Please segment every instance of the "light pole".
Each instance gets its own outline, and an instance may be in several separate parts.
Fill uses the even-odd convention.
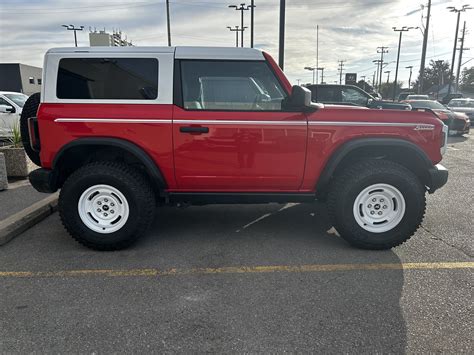
[[[284,69],[284,55],[285,33],[285,24],[286,4],[286,0],[280,0],[280,8],[279,29],[279,66],[283,71]]]
[[[244,45],[243,38],[244,20],[244,11],[249,10],[249,9],[248,5],[246,8],[245,3],[241,3],[240,6],[234,5],[229,5],[229,8],[233,8],[238,11],[241,11],[241,27],[242,31],[241,40],[241,47],[245,46]]]
[[[167,18],[167,28],[168,42],[168,46],[171,47],[171,37],[170,20],[169,2],[169,0],[166,0],[166,4]]]
[[[324,69],[326,68],[322,67],[317,67],[317,69],[316,67],[317,71],[321,71],[321,84],[325,83],[324,82]]]
[[[390,74],[391,71],[389,70],[387,71],[383,72],[386,74],[387,74],[387,84],[389,84]]]
[[[428,0],[427,11],[426,23],[423,29],[423,42],[421,60],[419,74],[419,78],[418,93],[421,94],[423,93],[423,85],[424,79],[425,63],[427,46],[429,31],[430,16],[431,10],[431,0]]]
[[[396,65],[395,78],[393,86],[393,94],[392,98],[394,102],[395,101],[397,86],[398,73],[399,63],[400,54],[402,37],[403,32],[407,32],[411,29],[417,29],[420,27],[410,27],[402,26],[404,27],[397,29],[396,27],[392,27],[395,32],[399,32],[399,38],[398,49]]]
[[[469,9],[473,8],[466,4],[459,8],[459,9],[452,6],[446,8],[450,10],[450,12],[457,13],[457,17],[456,28],[454,44],[452,59],[450,71],[450,75],[448,79],[449,81],[448,89],[448,93],[447,94],[449,95],[451,91],[452,81],[454,66],[456,50],[458,38],[459,25],[461,12],[464,12]]]
[[[312,71],[313,75],[312,85],[313,84],[314,86],[315,82],[315,71],[318,69],[315,67],[306,67],[303,69],[307,70]]]
[[[379,86],[379,69],[381,61],[379,60],[373,60],[372,62],[377,65],[376,74],[374,82],[374,90],[378,90]]]
[[[297,84],[299,87],[301,79],[296,79],[297,80]]]
[[[382,47],[377,47],[377,53],[379,53],[381,54],[380,61],[380,67],[379,76],[380,74],[379,82],[379,86],[381,86],[382,82],[382,77],[383,63],[384,63],[383,59],[383,55],[386,53],[388,53],[388,47],[380,46]]]
[[[412,72],[413,66],[407,66],[404,68],[409,69],[410,69],[409,76],[408,85],[408,89],[410,89],[411,84]]]
[[[77,47],[77,38],[76,31],[82,31],[84,28],[84,26],[81,26],[77,28],[73,25],[72,24],[68,25],[62,25],[63,28],[64,26],[67,30],[71,30],[74,31],[74,35],[75,47]]]
[[[254,0],[251,0],[251,5],[248,6],[251,12],[250,11],[251,17],[251,25],[250,29],[251,33],[250,32],[251,38],[251,48],[255,47],[254,46],[254,8],[256,7],[254,4]]]
[[[226,27],[232,32],[236,32],[236,47],[240,46],[239,45],[239,37],[238,33],[242,31],[243,30],[239,29],[239,26],[235,26],[235,28],[233,28],[229,26]]]
[[[435,61],[436,66],[437,64],[438,70],[438,82],[437,97],[437,101],[439,98],[439,94],[441,82],[442,74],[442,68],[443,60],[439,60]]]

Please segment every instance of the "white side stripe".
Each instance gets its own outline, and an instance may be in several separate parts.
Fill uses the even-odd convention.
[[[53,121],[56,122],[70,122],[93,123],[172,123],[172,119],[118,119],[96,118],[58,118]]]
[[[251,120],[247,121],[245,120],[183,120],[177,119],[179,120],[173,120],[174,123],[183,124],[199,124],[222,125],[274,125],[295,126],[306,126],[308,122],[304,121],[263,121]]]
[[[401,127],[423,127],[423,129],[434,129],[434,125],[422,123],[413,123],[391,122],[366,122],[334,121],[310,121],[309,124],[311,126],[378,126]]]

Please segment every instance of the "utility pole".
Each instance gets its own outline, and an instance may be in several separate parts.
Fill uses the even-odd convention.
[[[284,52],[285,30],[285,20],[286,4],[285,0],[280,0],[280,10],[279,31],[279,65],[282,71],[284,68]]]
[[[167,18],[167,28],[168,42],[168,46],[171,47],[171,38],[170,21],[170,17],[169,4],[169,0],[166,0],[166,4]]]
[[[372,85],[375,92],[376,87],[375,86],[375,81],[376,71],[374,71],[373,76]]]
[[[371,61],[377,65],[376,74],[376,75],[373,82],[374,88],[374,90],[378,90],[379,86],[379,69],[381,61],[377,59],[378,60],[375,60]]]
[[[251,33],[251,42],[250,40],[251,45],[250,45],[252,49],[254,46],[254,8],[256,7],[254,4],[254,0],[251,0],[251,5],[248,6],[249,9],[250,7],[251,21],[251,25],[250,29]]]
[[[456,77],[456,92],[458,91],[459,83],[459,78],[461,69],[461,65],[462,61],[463,51],[468,50],[470,49],[468,48],[464,48],[465,35],[466,31],[466,21],[464,21],[463,31],[462,32],[462,36],[460,40],[461,44],[460,49],[457,72]]]
[[[409,76],[408,85],[408,89],[410,89],[411,84],[412,72],[413,66],[407,66],[404,68],[409,69],[410,69]]]
[[[380,46],[382,47],[377,47],[377,53],[379,53],[381,54],[380,63],[380,68],[379,74],[380,76],[379,81],[379,85],[380,87],[382,83],[382,79],[383,63],[383,57],[385,53],[388,53],[388,47]]]
[[[317,69],[316,67],[317,71],[321,71],[321,84],[325,83],[324,82],[324,69],[326,68],[322,67],[318,67]]]
[[[443,62],[442,60],[438,60],[435,62],[438,68],[438,82],[437,97],[437,101],[439,98],[439,93],[442,80],[442,66]]]
[[[299,87],[301,79],[296,79],[297,80],[297,84]]]
[[[387,71],[383,72],[386,74],[387,74],[387,84],[389,84],[390,74],[391,71],[389,70]]]
[[[426,24],[423,33],[424,38],[423,39],[423,43],[421,61],[419,75],[419,79],[418,92],[420,95],[423,91],[423,83],[425,66],[426,54],[427,46],[429,31],[430,16],[431,8],[431,0],[428,0],[428,6]]]
[[[398,29],[396,27],[392,27],[395,32],[399,32],[399,38],[398,49],[396,65],[395,78],[393,85],[393,94],[392,98],[394,102],[395,100],[397,87],[398,73],[400,55],[402,36],[403,32],[407,32],[411,29],[417,29],[420,27],[409,27],[403,26],[402,28]]]
[[[75,47],[77,47],[77,38],[76,31],[82,31],[84,28],[84,26],[81,26],[76,28],[74,25],[70,24],[71,25],[62,25],[63,28],[64,26],[67,30],[71,30],[74,31],[74,37]]]
[[[340,60],[338,61],[339,65],[338,63],[339,77],[339,85],[343,84],[342,83],[342,74],[344,66],[344,62],[347,60]]]
[[[319,25],[317,25],[316,28],[316,67],[319,71]],[[316,82],[318,82],[318,71],[316,74]]]
[[[249,9],[248,5],[246,8],[245,3],[241,3],[240,6],[234,5],[229,5],[229,8],[233,8],[238,11],[241,11],[241,27],[242,31],[241,38],[241,47],[244,47],[243,34],[244,34],[243,29],[244,31],[244,11],[249,10]]]
[[[446,8],[450,10],[450,12],[457,13],[457,17],[456,28],[454,44],[452,59],[450,71],[450,75],[448,79],[449,80],[448,89],[448,96],[451,92],[451,89],[453,76],[455,57],[458,39],[460,16],[461,12],[464,12],[469,9],[473,9],[471,7],[467,5],[463,5],[462,7],[458,9],[452,6]]]
[[[239,37],[238,33],[243,30],[239,29],[239,26],[235,26],[235,28],[233,28],[229,26],[226,27],[232,32],[236,32],[236,47],[239,47]]]

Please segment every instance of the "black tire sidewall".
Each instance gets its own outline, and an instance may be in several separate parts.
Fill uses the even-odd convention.
[[[150,206],[144,206],[150,203],[150,198],[144,193],[140,191],[139,186],[134,186],[132,181],[126,181],[130,179],[117,178],[108,174],[100,174],[85,175],[77,177],[73,177],[71,183],[66,183],[61,191],[60,198],[60,211],[66,227],[75,239],[88,246],[98,249],[109,249],[108,246],[115,245],[110,249],[119,249],[132,243],[138,237],[137,232],[142,229],[145,222],[142,218],[147,215],[145,208],[155,208],[155,203],[153,200]],[[129,215],[127,221],[121,229],[111,233],[98,233],[88,228],[82,220],[79,214],[78,206],[79,200],[84,191],[95,185],[109,185],[119,190],[126,198],[129,208]]]
[[[37,112],[40,102],[40,93],[34,93],[26,101],[21,113],[20,120],[20,130],[22,141],[22,143],[26,153],[32,162],[41,167],[40,153],[33,150],[30,144],[30,141],[28,125],[28,118],[37,116]]]

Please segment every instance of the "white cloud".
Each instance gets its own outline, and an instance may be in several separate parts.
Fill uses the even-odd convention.
[[[376,48],[381,45],[390,47],[385,59],[392,63],[396,58],[398,35],[391,30],[393,26],[419,26],[421,22],[420,11],[405,15],[419,8],[420,2],[411,0],[331,0],[316,1],[306,0],[287,0],[285,70],[291,80],[301,79],[304,83],[311,80],[312,74],[302,68],[316,63],[316,23],[320,26],[319,64],[326,68],[325,75],[328,82],[338,79],[337,60],[346,59],[345,70],[370,77],[375,69],[372,60],[377,59]],[[138,0],[114,0],[98,2],[94,0],[77,0],[73,3],[66,0],[3,0],[0,6],[0,62],[19,62],[41,66],[43,53],[50,47],[71,46],[73,42],[73,33],[60,26],[69,23],[95,28],[120,29],[137,45],[166,45],[165,7],[164,1]],[[240,12],[227,8],[231,1],[213,0],[196,1],[188,0],[171,0],[172,32],[173,45],[193,45],[234,46],[236,35],[225,28],[240,24]],[[446,11],[446,6],[453,5],[459,6],[460,1],[434,1],[427,57],[450,60],[454,37],[455,15]],[[255,43],[278,59],[279,0],[255,0],[256,7],[255,28]],[[407,65],[413,65],[415,73],[418,69],[421,50],[422,36],[417,29],[404,34],[399,78],[406,81],[408,77]],[[88,46],[88,30],[78,34],[79,45]],[[391,63],[386,69],[395,71],[395,64]],[[245,42],[249,44],[249,30],[245,35]],[[248,26],[250,18],[247,11],[245,19]]]

